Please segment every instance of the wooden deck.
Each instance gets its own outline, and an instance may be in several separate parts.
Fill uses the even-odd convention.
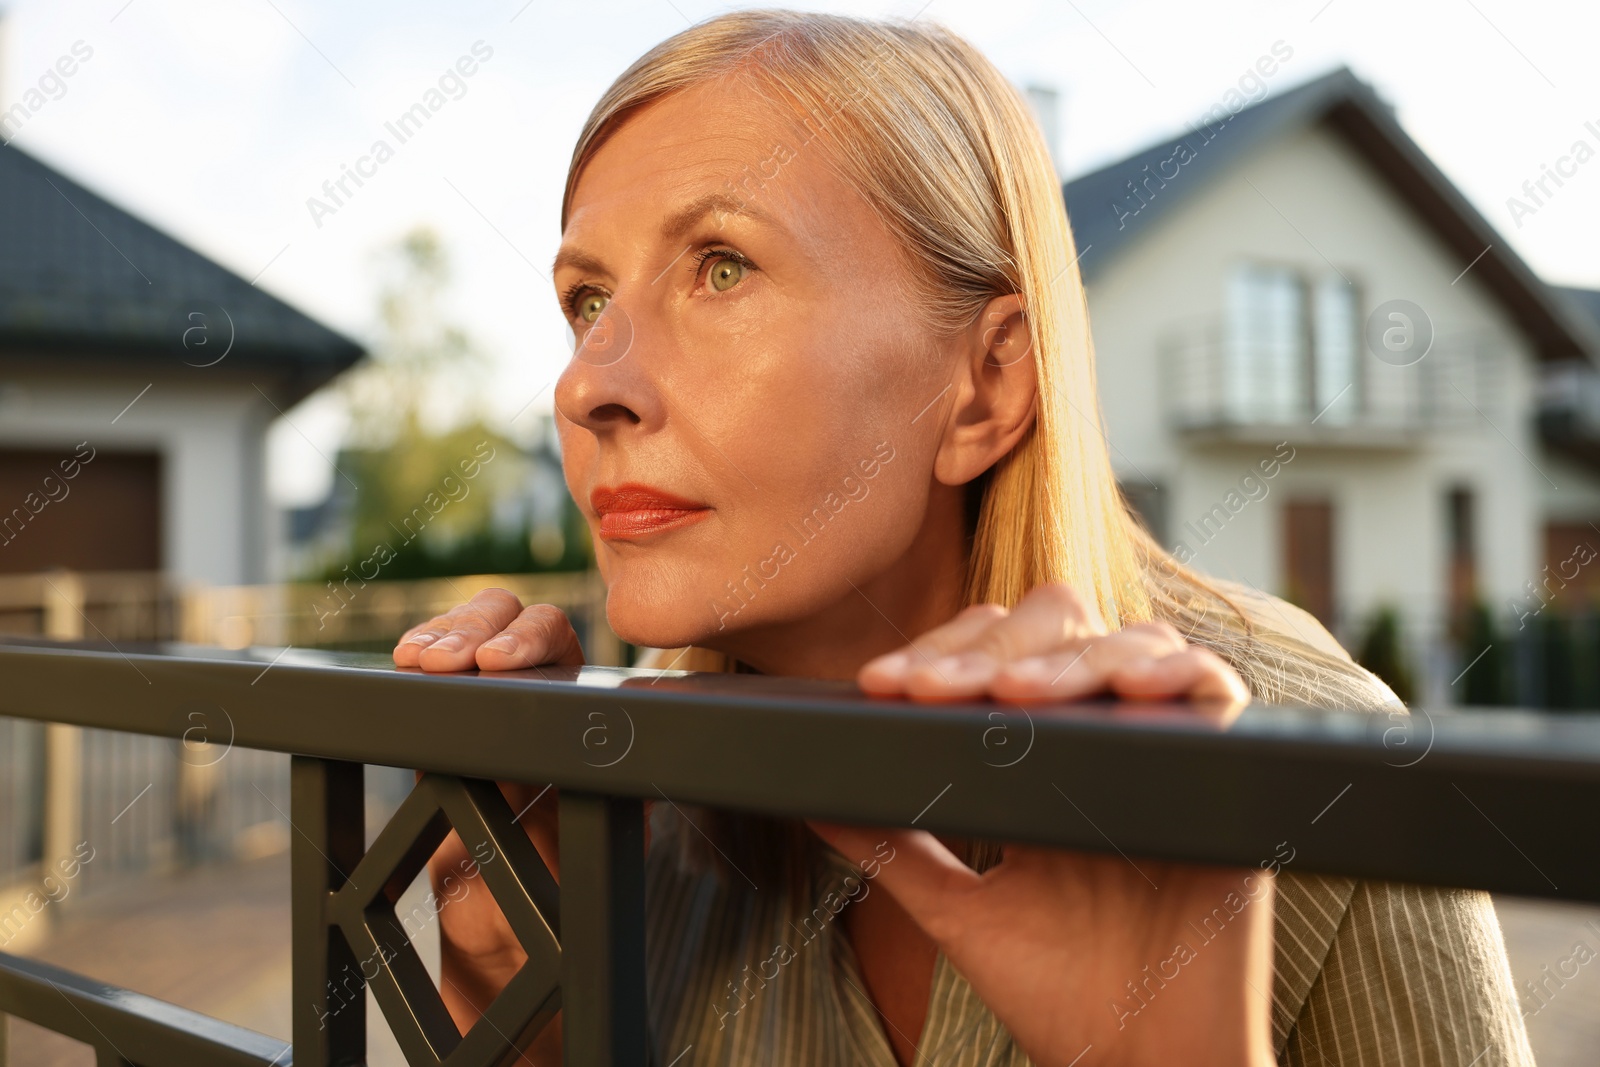
[[[247,863],[201,868],[183,875],[144,879],[116,893],[87,898],[64,910],[57,925],[29,955],[98,979],[146,993],[286,1041],[290,1038],[290,890],[288,854],[284,852]],[[90,1048],[12,1018],[10,1067],[94,1067]],[[369,1064],[373,1067],[404,1067],[404,1061],[369,994]],[[437,935],[426,927],[415,941],[425,963],[437,977]],[[402,898],[402,912],[420,901],[421,878],[410,891],[419,901]]]
[[[61,920],[31,954],[43,960],[147,993],[287,1041],[290,1033],[289,876],[286,852],[251,862],[144,880],[125,892],[82,899],[64,909]],[[1600,1047],[1600,907],[1501,899],[1497,903],[1530,1034],[1541,1067],[1593,1067]],[[12,1019],[11,1067],[93,1067],[90,1049]],[[1554,974],[1580,942],[1597,954],[1559,987],[1551,981],[1543,1005],[1527,991],[1523,980],[1539,981],[1547,965]],[[369,1008],[369,1063],[376,1067],[403,1067],[403,1060],[373,1004]],[[416,944],[431,972],[437,973],[437,932],[424,929]]]

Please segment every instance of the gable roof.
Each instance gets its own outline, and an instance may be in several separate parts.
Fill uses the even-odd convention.
[[[1190,130],[1064,184],[1064,194],[1086,280],[1105,269],[1123,250],[1265,142],[1320,124],[1348,142],[1459,258],[1490,291],[1532,341],[1541,360],[1600,359],[1600,322],[1589,322],[1539,278],[1399,125],[1391,107],[1345,67],[1230,114]],[[1191,153],[1176,179],[1170,179],[1142,204],[1130,190],[1175,153],[1181,143]]]
[[[302,396],[363,357],[363,348],[12,145],[0,147],[0,319],[0,355],[88,356],[139,365],[195,363],[196,355],[182,347],[187,312],[209,303],[224,309],[233,326],[229,363],[285,372]]]
[[[1570,287],[1557,287],[1557,291],[1571,303],[1575,305],[1591,318],[1598,329],[1600,327],[1600,290],[1594,290]]]

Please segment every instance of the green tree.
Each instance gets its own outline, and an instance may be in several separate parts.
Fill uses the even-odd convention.
[[[323,569],[323,578],[355,572],[366,578],[413,578],[476,572],[581,569],[589,563],[588,539],[567,535],[559,560],[535,557],[527,529],[496,533],[493,521],[496,502],[517,490],[526,474],[526,458],[518,445],[486,420],[479,388],[489,363],[465,331],[449,320],[443,308],[450,283],[449,260],[436,233],[420,226],[405,235],[380,256],[379,330],[371,358],[341,379],[340,389],[352,423],[338,466],[355,487],[346,517],[351,532],[346,553]]]
[[[1553,610],[1543,613],[1534,627],[1542,676],[1543,706],[1548,709],[1571,710],[1580,706],[1579,691],[1576,681],[1579,657],[1573,622],[1565,613]]]
[[[1503,706],[1508,700],[1506,663],[1507,643],[1498,632],[1491,609],[1481,601],[1476,601],[1464,612],[1459,624],[1458,659],[1464,672],[1459,679],[1461,704],[1469,706]]]
[[[1408,705],[1412,702],[1415,691],[1413,675],[1408,664],[1403,645],[1399,614],[1395,607],[1384,605],[1374,613],[1360,646],[1357,661],[1386,682],[1401,700]]]

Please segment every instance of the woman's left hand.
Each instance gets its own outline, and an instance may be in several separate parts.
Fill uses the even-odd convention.
[[[877,880],[935,943],[1036,1064],[1066,1066],[1093,1050],[1083,1064],[1272,1064],[1269,1003],[1272,960],[1272,879],[1261,871],[1163,863],[1008,844],[1001,863],[978,875],[927,831],[858,828],[812,823],[815,831],[851,861],[870,862],[885,839],[896,849],[894,862],[880,863]],[[1009,612],[995,605],[973,606],[903,649],[871,661],[860,670],[858,682],[869,693],[922,700],[1067,701],[1105,695],[1126,699],[1191,701],[1217,718],[1228,719],[1248,702],[1249,692],[1241,676],[1212,651],[1190,645],[1166,623],[1140,623],[1111,633],[1092,607],[1064,584],[1035,587]],[[1199,943],[1193,931],[1218,910],[1232,919],[1213,941]]]
[[[1048,584],[1031,589],[1011,611],[993,604],[973,606],[899,650],[870,661],[859,670],[858,683],[867,693],[932,702],[992,698],[1009,701],[1069,701],[1100,695],[1147,700],[1187,700],[1235,710],[1249,700],[1248,688],[1237,672],[1211,650],[1188,644],[1177,630],[1165,623],[1138,623],[1110,633],[1094,608],[1065,584]]]
[[[1156,862],[1027,846],[1006,845],[1002,862],[978,875],[930,833],[918,830],[877,830],[812,823],[811,827],[845,857],[876,873],[875,886],[886,890],[953,964],[1033,1063],[1046,1067],[1167,1067],[1269,1067],[1275,1063],[1271,1040],[1273,877],[1265,872]],[[878,849],[885,840],[894,850],[886,861]]]

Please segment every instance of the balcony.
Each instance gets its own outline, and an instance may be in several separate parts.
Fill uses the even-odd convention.
[[[1600,469],[1600,373],[1590,362],[1570,361],[1545,367],[1540,381],[1538,422],[1541,436],[1547,445],[1592,468]]]
[[[1600,902],[1600,853],[1572,846],[1569,821],[1551,816],[1600,808],[1600,716],[1506,712],[1382,714],[1253,706],[1225,727],[1180,710],[1106,705],[922,707],[862,699],[848,683],[591,667],[441,676],[394,668],[385,655],[143,644],[110,645],[14,638],[0,641],[0,717],[186,740],[196,709],[227,709],[230,748],[291,754],[293,1043],[286,1043],[27,959],[0,952],[0,1010],[92,1045],[101,1063],[163,1067],[208,1063],[277,1067],[361,1063],[365,1055],[364,998],[334,1012],[329,990],[347,986],[357,965],[410,1064],[509,1063],[560,1008],[567,1064],[643,1065],[646,1061],[642,805],[649,800],[880,825],[1176,861],[1250,866],[1292,840],[1297,870]],[[458,1035],[394,911],[396,895],[452,827],[471,851],[495,850],[481,871],[528,949],[530,959],[473,1030]],[[562,851],[559,887],[520,830],[494,779],[559,786]],[[363,829],[362,782],[366,765],[426,772],[368,847]],[[595,748],[597,723],[617,746]]]
[[[1474,336],[1437,338],[1422,359],[1405,366],[1386,363],[1367,353],[1347,350],[1337,359],[1306,344],[1282,345],[1232,338],[1217,319],[1175,328],[1162,347],[1162,398],[1168,424],[1191,441],[1270,444],[1286,440],[1297,445],[1321,445],[1344,448],[1402,450],[1415,447],[1431,435],[1467,428],[1487,418],[1499,423],[1496,351],[1486,339]]]

